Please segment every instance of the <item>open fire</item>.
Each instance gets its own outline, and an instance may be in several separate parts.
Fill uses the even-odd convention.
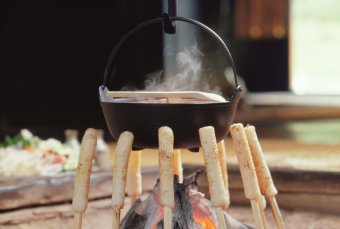
[[[198,176],[202,170],[188,177],[184,178],[183,184],[177,182],[177,175],[174,180],[175,198],[175,206],[173,210],[173,223],[172,221],[173,228],[184,229],[190,229],[194,228],[199,229],[218,229],[218,223],[216,214],[209,200],[205,198],[204,194],[197,191],[197,185],[196,181]],[[163,228],[163,208],[160,203],[160,196],[159,179],[154,187],[153,191],[143,202],[139,199],[135,202],[121,222],[120,228],[129,229],[137,229],[141,228],[146,229],[150,229]],[[241,224],[225,212],[224,213],[224,217],[228,229],[246,229],[251,227]]]

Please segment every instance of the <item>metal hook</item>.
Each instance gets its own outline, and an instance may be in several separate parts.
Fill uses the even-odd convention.
[[[163,19],[163,29],[165,33],[171,34],[175,34],[176,32],[176,27],[175,22],[171,20],[171,17],[166,13],[164,13],[162,17]]]
[[[163,16],[163,29],[165,33],[171,34],[175,34],[176,32],[176,25],[175,23],[172,19],[172,17],[176,17],[177,15],[177,0],[168,0],[168,13],[164,13]]]

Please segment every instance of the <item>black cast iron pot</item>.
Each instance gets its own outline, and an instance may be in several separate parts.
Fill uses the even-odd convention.
[[[235,114],[240,97],[241,87],[237,84],[236,72],[233,59],[226,45],[223,41],[215,32],[205,25],[197,21],[191,19],[179,17],[169,17],[166,13],[163,18],[158,18],[147,21],[139,25],[123,36],[113,50],[108,61],[105,72],[103,85],[99,87],[101,105],[107,125],[111,134],[115,140],[118,140],[120,134],[125,131],[131,131],[134,135],[133,149],[154,148],[158,148],[158,129],[162,126],[168,126],[174,131],[174,148],[188,149],[196,151],[200,146],[198,129],[202,127],[209,126],[214,126],[217,141],[221,141],[227,135]],[[233,69],[235,84],[235,88],[232,94],[224,102],[192,104],[175,104],[169,103],[165,104],[153,103],[135,103],[130,99],[114,99],[106,97],[107,85],[109,71],[114,58],[122,44],[135,32],[149,25],[162,22],[165,28],[169,22],[173,23],[175,21],[180,21],[189,23],[198,26],[208,33],[222,46],[229,58]]]

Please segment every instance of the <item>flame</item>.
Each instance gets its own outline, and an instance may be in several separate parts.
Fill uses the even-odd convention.
[[[211,229],[218,229],[212,221],[212,220],[208,219],[210,218],[201,213],[197,212],[194,211],[193,216],[194,222],[201,226],[198,228]],[[156,222],[155,223],[153,227],[151,228],[156,229],[157,229],[157,226],[158,222],[162,219],[160,219]]]
[[[193,218],[196,224],[199,224],[202,228],[211,229],[218,229],[217,225],[215,224],[217,219],[211,205],[207,200],[203,194],[194,190],[189,190],[189,196],[191,201]]]
[[[200,200],[198,205],[194,205],[193,208],[193,217],[194,221],[198,227],[198,228],[211,229],[218,229],[218,227],[214,224],[213,219],[211,213],[212,215],[211,209],[202,208],[202,200]],[[162,207],[161,207],[157,209],[157,210],[159,214],[159,217],[157,217],[157,220],[153,221],[153,226],[150,228],[154,229],[157,229],[157,225],[163,218],[163,214]]]
[[[195,222],[200,225],[201,225],[202,228],[209,229],[217,229],[211,220],[207,217],[203,215],[196,214],[194,213],[193,217]]]
[[[192,215],[196,228],[203,229],[218,229],[218,223],[216,213],[209,200],[205,198],[204,194],[192,189],[189,186],[188,190],[189,200],[191,202],[192,210]],[[155,207],[153,210],[146,223],[145,228],[152,229],[157,229],[157,225],[163,218],[163,208],[160,203],[160,192],[159,187],[157,184],[155,188],[154,186],[153,194],[142,203],[135,211],[141,215],[142,215],[149,203],[154,203],[149,205]]]

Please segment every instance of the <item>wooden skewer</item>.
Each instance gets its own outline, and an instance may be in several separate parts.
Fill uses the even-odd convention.
[[[264,229],[268,229],[268,224],[266,218],[265,212],[266,206],[266,201],[264,196],[262,194],[260,198],[258,201],[259,209],[260,209],[261,217],[263,223]]]
[[[86,210],[88,202],[88,194],[89,190],[90,180],[92,165],[92,161],[95,153],[97,140],[96,133],[95,129],[90,128],[86,130],[86,131],[83,137],[80,149],[79,160],[77,169],[75,177],[74,189],[73,196],[72,207],[74,214],[74,227],[77,229],[81,229],[82,225],[82,215]]]
[[[209,190],[211,201],[212,206],[216,209],[217,218],[218,220],[219,228],[226,229],[226,224],[224,219],[223,208],[228,204],[228,200],[225,185],[223,180],[221,168],[219,160],[218,148],[217,146],[214,127],[209,126],[205,127],[199,129],[199,134],[205,162],[207,175],[209,184]]]
[[[261,217],[264,229],[268,229],[268,225],[266,217],[265,212],[264,210],[260,210]]]
[[[77,229],[81,229],[82,227],[82,213],[74,213],[74,228]]]
[[[264,228],[262,220],[261,214],[257,200],[252,199],[250,200],[251,204],[251,207],[254,215],[255,223],[257,229],[262,228]]]
[[[181,155],[181,150],[177,150],[179,149],[175,150],[174,151],[174,164],[173,166],[174,170],[174,174],[178,176],[178,183],[183,183],[183,171]]]
[[[256,229],[262,229],[264,228],[261,216],[258,205],[258,201],[261,196],[261,194],[257,178],[254,164],[248,143],[246,134],[244,128],[242,124],[233,124],[230,128],[230,132],[232,137],[233,143],[236,153],[241,174],[243,184],[246,198],[250,200],[254,217],[256,224]]]
[[[116,208],[114,209],[113,210],[113,216],[112,229],[119,229],[120,225],[120,208]]]
[[[113,168],[112,181],[113,179],[112,186],[112,198],[113,218],[112,229],[119,229],[120,217],[120,211],[123,207],[125,198],[126,180],[127,175],[128,163],[129,158],[132,147],[134,136],[131,132],[126,131],[121,133],[118,140],[116,148],[114,164]]]
[[[254,126],[247,126],[245,129],[246,135],[250,146],[251,152],[255,165],[256,172],[261,191],[267,198],[271,206],[274,217],[276,224],[279,229],[283,229],[285,228],[283,220],[277,203],[275,197],[278,193],[271,176],[271,174],[266,161],[260,144],[257,136],[256,131]]]
[[[226,153],[225,149],[225,145],[224,140],[222,140],[216,145],[218,146],[219,158],[222,174],[223,179],[226,191],[228,203],[224,206],[225,210],[227,208],[229,208],[230,202],[229,184],[228,181],[227,164]]]
[[[106,96],[117,98],[152,98],[179,98],[198,99],[209,100],[217,102],[226,102],[226,100],[221,96],[216,94],[203,92],[195,91],[108,91]]]
[[[270,196],[272,197],[268,197],[271,207],[276,224],[278,229],[285,229],[285,225],[280,211],[275,196]]]
[[[174,228],[172,226],[172,209],[170,207],[164,206],[163,210],[164,218],[164,229],[170,229]]]
[[[130,196],[131,202],[132,203],[134,203],[137,199],[140,194],[141,196],[142,190],[141,167],[141,155],[142,151],[131,151],[128,166],[126,189],[127,194]]]
[[[224,215],[223,209],[220,207],[218,208],[216,208],[216,212],[218,223],[218,228],[221,229],[226,229],[226,225]]]
[[[174,193],[174,183],[173,160],[173,152],[174,138],[172,130],[168,127],[161,127],[158,132],[159,142],[159,159],[160,181],[160,190],[161,194],[160,198],[160,202],[163,207],[164,223],[164,229],[172,229],[172,210],[175,206]]]

